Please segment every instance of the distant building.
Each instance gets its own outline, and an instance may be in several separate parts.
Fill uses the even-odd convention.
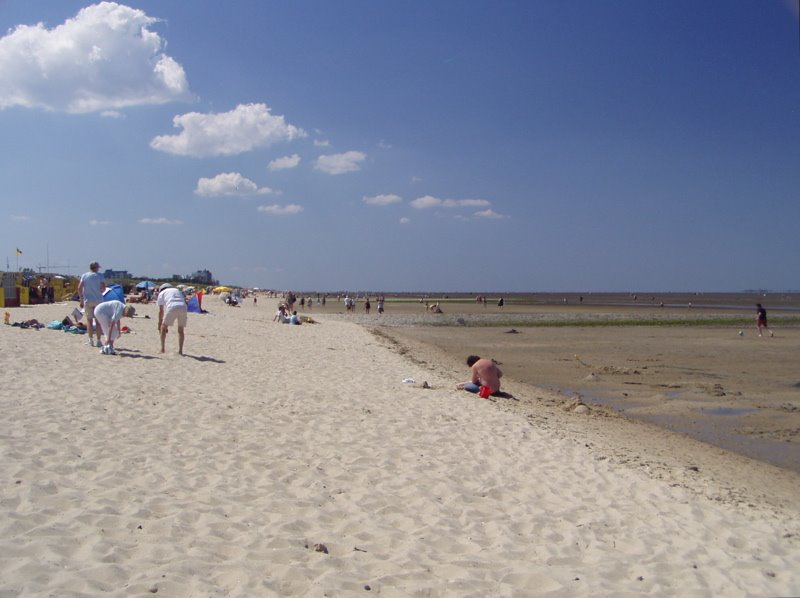
[[[106,269],[103,274],[106,279],[128,279],[133,278],[128,271],[119,271],[108,269]]]
[[[207,270],[199,270],[186,277],[188,281],[189,280],[200,283],[210,285],[216,282],[213,278],[213,276],[211,272]]]

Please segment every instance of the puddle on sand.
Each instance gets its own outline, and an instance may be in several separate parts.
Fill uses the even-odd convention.
[[[712,445],[784,468],[800,472],[800,446],[793,443],[741,434],[736,430],[744,422],[736,418],[744,417],[759,410],[752,408],[719,407],[694,409],[688,408],[682,415],[646,413],[636,412],[636,408],[648,406],[643,402],[618,395],[607,396],[594,392],[549,386],[548,388],[564,396],[575,398],[580,396],[586,404],[598,404],[609,407],[631,418],[649,422],[663,428],[684,434]],[[678,391],[663,394],[669,399],[677,399],[681,395]]]
[[[707,409],[703,408],[701,410],[704,415],[729,416],[741,416],[753,413],[758,410],[754,408],[742,408],[720,407]]]
[[[731,413],[726,416],[709,415],[710,410],[694,412],[694,417],[688,416],[646,415],[638,418],[668,429],[686,434],[696,439],[721,448],[783,468],[800,472],[800,446],[794,443],[739,433],[738,428],[744,422]]]

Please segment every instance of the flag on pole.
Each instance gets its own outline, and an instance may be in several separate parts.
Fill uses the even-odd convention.
[[[22,255],[22,251],[18,248],[16,248],[16,255],[18,256]]]

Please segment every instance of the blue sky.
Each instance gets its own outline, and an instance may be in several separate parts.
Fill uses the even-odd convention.
[[[415,291],[720,291],[750,288],[797,289],[800,210],[800,32],[797,0],[415,1],[205,1],[159,0],[93,4],[68,0],[0,0],[0,236],[9,265],[34,268],[49,264],[80,274],[95,259],[104,267],[156,277],[208,269],[226,283],[282,289]]]

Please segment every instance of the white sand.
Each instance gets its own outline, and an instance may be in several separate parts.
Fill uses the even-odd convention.
[[[86,337],[0,326],[0,361],[4,383],[0,404],[5,421],[0,438],[0,595],[160,595],[173,596],[350,595],[367,591],[393,596],[475,596],[668,594],[677,595],[791,595],[800,593],[800,530],[797,503],[776,506],[709,499],[679,485],[681,473],[656,479],[633,459],[608,458],[600,435],[582,431],[580,415],[529,419],[453,388],[452,371],[410,361],[359,326],[332,317],[301,327],[272,324],[272,302],[230,309],[208,297],[206,304],[216,315],[190,315],[185,357],[177,356],[177,333],[169,333],[166,356],[159,355],[154,306],[139,308],[154,319],[125,320],[135,332],[118,340],[119,356],[106,356],[83,344]],[[74,305],[11,309],[13,320],[62,318]]]

